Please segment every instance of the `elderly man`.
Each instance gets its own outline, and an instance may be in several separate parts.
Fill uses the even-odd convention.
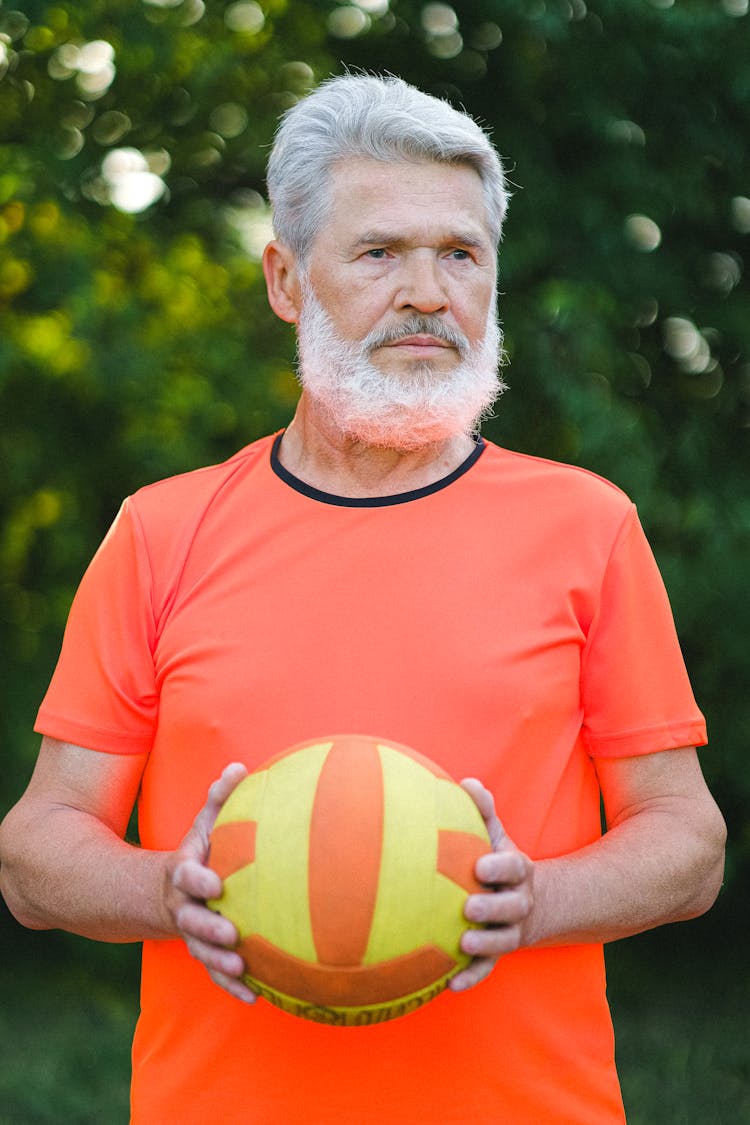
[[[602,943],[707,910],[721,882],[724,828],[692,749],[706,737],[686,676],[663,587],[631,503],[617,488],[585,471],[502,450],[478,437],[478,423],[499,393],[495,255],[507,200],[502,167],[484,132],[466,116],[394,79],[349,76],[328,82],[285,116],[268,167],[276,233],[263,258],[271,308],[297,329],[302,396],[287,430],[252,444],[227,462],[151,486],[127,500],[82,582],[37,728],[45,737],[32,782],[2,829],[3,891],[17,918],[30,927],[62,927],[99,940],[144,942],[142,1010],[134,1042],[133,1121],[141,1125],[317,1122],[607,1125],[624,1120],[605,993]],[[488,825],[494,849],[476,864],[485,892],[467,899],[466,919],[490,924],[462,937],[472,961],[438,999],[403,1019],[369,1028],[339,1029],[298,1020],[255,998],[245,985],[234,926],[204,905],[222,886],[207,864],[207,838],[219,806],[246,771],[292,744],[345,730],[374,734],[413,746],[465,781]],[[122,840],[137,798],[141,847]]]

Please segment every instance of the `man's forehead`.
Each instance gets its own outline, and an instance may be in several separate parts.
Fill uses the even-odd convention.
[[[421,180],[442,181],[447,185],[460,179],[467,183],[475,180],[478,190],[482,191],[482,180],[476,168],[467,161],[438,161],[431,159],[409,159],[396,157],[386,160],[364,155],[351,155],[338,158],[331,167],[331,189],[336,192],[365,188],[383,187],[389,185],[394,186]]]
[[[485,243],[490,236],[486,203],[482,181],[477,171],[470,164],[398,160],[387,162],[367,157],[348,157],[340,160],[333,166],[330,187],[329,226],[344,226],[359,243],[392,243],[405,234],[435,233],[437,225],[443,227],[446,239],[453,233],[469,243]]]

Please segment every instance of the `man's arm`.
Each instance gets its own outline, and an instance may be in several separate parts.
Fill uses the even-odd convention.
[[[505,835],[495,813],[491,795],[476,781],[465,782],[488,823],[494,851],[478,860],[477,871],[481,881],[499,890],[471,897],[466,904],[466,917],[497,928],[467,931],[461,944],[476,960],[451,982],[454,989],[470,988],[489,973],[500,955],[526,946],[611,941],[663,924],[697,916],[711,907],[722,884],[726,830],[722,816],[706,786],[694,748],[688,748],[623,759],[601,759],[597,764],[608,829],[600,840],[570,855],[532,863]]]
[[[0,889],[12,913],[25,926],[37,929],[61,928],[96,940],[119,942],[182,937],[218,983],[243,1000],[253,1000],[253,994],[237,979],[244,969],[240,956],[231,949],[238,939],[234,926],[199,900],[221,893],[221,880],[206,865],[209,834],[222,803],[247,771],[240,765],[231,765],[211,787],[207,801],[179,848],[173,852],[150,851],[125,843],[124,837],[147,756],[106,754],[45,738],[28,789],[0,826]]]

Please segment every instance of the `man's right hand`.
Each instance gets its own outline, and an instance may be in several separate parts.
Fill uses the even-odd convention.
[[[222,880],[207,864],[210,835],[220,809],[230,794],[247,774],[246,767],[238,762],[226,767],[219,779],[211,785],[206,802],[180,846],[168,859],[166,868],[165,907],[172,927],[185,942],[191,954],[205,966],[214,982],[234,997],[247,1003],[253,1003],[257,996],[241,981],[245,966],[241,956],[234,950],[240,936],[231,921],[207,907],[205,900],[218,897],[222,890]]]

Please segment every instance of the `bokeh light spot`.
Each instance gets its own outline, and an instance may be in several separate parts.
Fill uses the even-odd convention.
[[[10,10],[3,13],[2,28],[3,33],[7,40],[12,42],[23,37],[29,28],[30,24],[29,18],[22,12],[17,10]]]
[[[503,34],[501,29],[495,22],[484,22],[473,29],[470,35],[469,40],[470,46],[481,51],[488,51],[493,50],[500,46],[503,38]]]
[[[645,146],[646,138],[644,130],[634,122],[626,119],[612,119],[607,125],[606,129],[607,135],[612,141],[641,146]]]
[[[127,213],[140,213],[159,200],[165,194],[166,186],[162,178],[150,170],[147,159],[140,150],[132,148],[120,148],[114,150],[107,155],[102,163],[102,175],[107,189],[108,199],[117,209]]]
[[[742,261],[737,254],[721,252],[716,252],[711,254],[706,258],[703,277],[705,282],[709,287],[727,295],[739,284],[742,274]]]
[[[185,0],[181,16],[180,23],[183,27],[188,26],[193,26],[201,20],[205,13],[205,5],[203,0]]]
[[[42,52],[50,49],[55,42],[55,34],[51,28],[43,26],[32,27],[25,37],[24,46],[28,49],[35,52]]]
[[[77,99],[76,101],[71,102],[61,119],[61,124],[67,127],[81,129],[85,129],[93,120],[96,112],[93,106]]]
[[[356,0],[356,5],[369,15],[376,17],[382,17],[388,12],[389,6],[389,0]]]
[[[92,130],[93,137],[100,145],[111,145],[122,139],[132,128],[132,123],[127,114],[115,110],[111,110],[102,114],[94,123]]]
[[[280,69],[279,74],[280,82],[284,89],[294,94],[303,95],[311,91],[315,83],[315,76],[313,70],[307,62],[296,60],[284,64]]]
[[[114,62],[114,49],[109,42],[102,40],[97,40],[86,43],[77,50],[76,63],[76,69],[81,73],[85,74],[96,75],[107,69]]]
[[[699,374],[708,370],[713,365],[709,344],[705,337],[689,319],[681,317],[669,317],[664,321],[663,330],[664,349],[678,364],[683,371],[690,374]]]
[[[628,240],[635,248],[643,252],[651,252],[658,248],[661,243],[662,237],[660,228],[653,220],[643,214],[631,214],[625,221],[625,234]]]
[[[437,3],[429,3],[424,6],[421,16],[422,25],[429,34],[437,36],[450,35],[458,30],[458,18],[454,9],[447,4]]]
[[[30,284],[33,277],[33,272],[29,262],[19,259],[6,258],[0,261],[0,298],[7,300],[11,299],[26,290]]]
[[[750,233],[750,198],[743,196],[737,196],[732,199],[730,205],[730,215],[732,224],[737,231],[744,234]]]
[[[228,102],[215,107],[210,114],[209,121],[210,126],[217,133],[226,138],[233,138],[239,136],[247,127],[249,119],[246,109],[236,102]]]
[[[247,34],[256,34],[263,29],[265,22],[265,16],[260,6],[252,0],[240,0],[229,5],[224,14],[224,20],[227,28],[231,31]]]
[[[648,298],[643,300],[638,309],[633,323],[637,327],[646,327],[650,326],[656,322],[659,312],[659,302],[654,298]]]
[[[69,127],[63,126],[56,133],[53,141],[55,154],[61,159],[66,160],[74,158],[83,148],[85,141],[83,133],[77,127]]]
[[[458,17],[455,11],[451,6],[441,3],[429,3],[424,6],[421,16],[422,25],[426,34],[427,47],[431,54],[437,58],[447,59],[454,58],[459,55],[463,48],[463,39],[458,29],[459,25]]]
[[[71,42],[62,43],[50,57],[47,66],[48,73],[53,79],[62,80],[75,76],[76,84],[81,95],[87,101],[95,100],[107,93],[115,77],[116,69],[114,61],[115,53],[111,44],[104,40],[94,40],[81,45]]]
[[[370,16],[361,7],[349,5],[332,10],[327,19],[327,27],[330,33],[339,39],[352,39],[369,30],[371,23]]]
[[[429,41],[429,49],[431,54],[437,58],[447,59],[454,58],[459,55],[463,48],[463,39],[459,33],[455,32],[448,35],[443,35],[432,37]]]
[[[259,193],[250,188],[234,194],[231,205],[225,211],[227,221],[238,237],[240,244],[249,257],[256,261],[260,261],[266,246],[274,236],[271,208]]]

